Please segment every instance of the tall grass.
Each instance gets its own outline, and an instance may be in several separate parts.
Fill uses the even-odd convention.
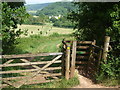
[[[63,39],[65,38],[67,40],[74,40],[75,38],[71,35],[70,34],[66,35],[62,34],[54,33],[52,35],[48,36],[34,35],[29,36],[31,37],[25,37],[17,39],[17,41],[20,43],[16,46],[16,50],[12,53],[18,54],[29,53],[36,53],[51,52],[59,52],[60,50],[59,46],[61,45]]]

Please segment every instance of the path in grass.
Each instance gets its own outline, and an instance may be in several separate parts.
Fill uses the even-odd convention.
[[[109,87],[103,86],[99,84],[95,84],[89,79],[81,75],[78,75],[80,83],[81,84],[72,88],[119,88],[117,86],[115,87]]]

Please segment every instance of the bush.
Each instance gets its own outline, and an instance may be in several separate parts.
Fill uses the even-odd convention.
[[[118,58],[112,55],[109,55],[108,58],[108,60],[103,60],[101,63],[100,68],[100,72],[98,74],[96,78],[97,82],[102,82],[107,83],[107,81],[113,82],[113,83],[115,82],[110,80],[115,80],[116,83],[116,80],[119,80],[120,72],[120,67],[119,69],[120,65],[120,58]],[[111,84],[112,86],[112,83]]]
[[[54,22],[53,26],[66,28],[73,28],[74,26],[71,22],[67,21],[58,21]]]

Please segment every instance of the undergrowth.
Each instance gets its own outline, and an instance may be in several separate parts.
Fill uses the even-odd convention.
[[[120,65],[120,58],[117,58],[111,55],[111,57],[109,54],[108,59],[109,60],[102,60],[100,67],[100,70],[96,78],[97,83],[100,83],[106,86],[116,86],[120,85],[120,67],[119,69]]]

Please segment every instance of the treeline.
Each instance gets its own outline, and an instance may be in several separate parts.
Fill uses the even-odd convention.
[[[59,19],[54,18],[54,17],[49,20],[52,21],[53,24],[54,22],[53,26],[59,27],[72,28],[74,27],[74,24],[68,20],[66,16],[64,16]]]
[[[29,18],[26,19],[24,23],[24,24],[33,25],[45,25],[45,23],[50,22],[47,20],[49,20],[48,16],[43,15],[37,16],[35,16],[29,15]]]
[[[74,24],[69,20],[68,20],[66,16],[62,16],[59,18],[51,17],[50,19],[48,16],[41,14],[38,16],[34,16],[30,15],[29,18],[27,18],[24,23],[24,24],[33,25],[45,25],[47,23],[53,23],[53,26],[58,27],[71,28],[75,27],[74,26]]]

